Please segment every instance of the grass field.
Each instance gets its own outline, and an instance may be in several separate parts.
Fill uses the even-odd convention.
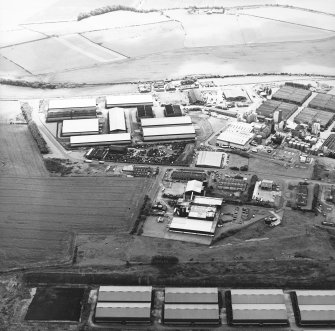
[[[33,263],[46,261],[54,263],[67,257],[71,233],[91,232],[96,233],[104,233],[127,232],[132,225],[134,213],[141,205],[145,182],[139,179],[81,177],[77,178],[9,178],[1,177],[0,182],[0,218],[2,222],[2,230],[0,236],[1,268],[28,266]]]
[[[0,47],[4,47],[25,42],[27,42],[45,38],[45,35],[41,34],[41,33],[24,29],[20,29],[9,31],[0,31]]]

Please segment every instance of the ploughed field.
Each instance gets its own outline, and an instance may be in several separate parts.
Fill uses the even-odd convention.
[[[98,233],[111,234],[117,232],[127,232],[131,226],[137,210],[141,207],[143,194],[147,182],[141,179],[119,178],[78,177],[24,178],[13,177],[9,178],[0,177],[0,218],[1,222],[0,241],[0,253],[1,269],[31,266],[35,263],[48,262],[54,264],[71,258],[73,235],[77,233]]]

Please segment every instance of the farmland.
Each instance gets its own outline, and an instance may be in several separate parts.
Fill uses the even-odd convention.
[[[96,233],[107,233],[126,232],[130,229],[134,216],[141,203],[146,184],[143,180],[116,178],[96,178],[92,177],[66,178],[61,177],[47,178],[23,178],[13,177],[9,178],[1,177],[0,182],[1,189],[0,196],[0,218],[2,222],[2,230],[0,236],[0,246],[2,264],[0,268],[22,267],[31,265],[38,262],[48,262],[54,264],[67,259],[71,248],[71,241],[73,234],[85,232]]]

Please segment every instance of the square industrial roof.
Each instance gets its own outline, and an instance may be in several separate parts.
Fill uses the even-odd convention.
[[[173,217],[173,218],[169,226],[170,230],[175,230],[188,232],[201,233],[210,235],[214,235],[215,229],[215,225],[213,221],[206,221],[195,219],[190,219],[179,217]]]
[[[188,116],[178,116],[176,117],[165,117],[147,118],[143,118],[141,119],[141,123],[142,127],[159,126],[183,125],[191,125],[192,121],[190,117]]]
[[[233,320],[288,320],[288,315],[285,304],[232,304]]]
[[[114,131],[119,130],[126,131],[126,125],[124,109],[115,107],[116,108],[113,108],[109,109],[108,113],[109,121],[109,129],[110,131]]]
[[[191,288],[186,288],[167,287],[165,290],[165,303],[214,303],[218,304],[218,288],[200,288],[195,287]]]
[[[96,99],[94,98],[75,98],[71,99],[55,99],[49,100],[49,105],[48,109],[72,108],[79,108],[96,107]]]
[[[71,134],[75,135],[76,133],[93,132],[99,133],[99,119],[97,118],[94,118],[90,119],[79,119],[67,120],[63,120],[62,131],[63,134]]]
[[[113,319],[122,318],[150,318],[151,308],[151,302],[138,302],[134,303],[134,302],[130,303],[126,302],[98,302],[96,307],[95,318],[109,318]]]
[[[223,131],[217,138],[217,140],[234,144],[243,146],[247,144],[252,138],[253,140],[254,135],[253,133],[239,132]]]
[[[219,308],[218,304],[164,304],[164,319],[173,320],[219,320]]]
[[[204,151],[200,151],[198,154],[198,156],[196,164],[197,166],[214,167],[220,168],[221,167],[222,159],[225,153],[219,152]]]
[[[192,181],[188,181],[186,187],[185,192],[189,192],[194,191],[194,192],[201,193],[201,192],[203,188],[203,183],[200,181],[194,180],[190,180]]]
[[[231,292],[231,302],[234,304],[281,304],[285,302],[284,294],[283,290],[271,289],[232,289]]]
[[[330,321],[335,322],[335,305],[299,305],[300,317],[302,321]]]
[[[298,290],[296,291],[295,291],[299,305],[325,305],[334,304],[335,306],[335,290]]]

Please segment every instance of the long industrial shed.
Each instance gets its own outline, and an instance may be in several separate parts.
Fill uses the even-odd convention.
[[[105,145],[126,144],[130,144],[131,142],[131,137],[130,133],[119,133],[115,134],[106,134],[94,135],[72,136],[70,138],[70,143],[71,147],[90,146]]]
[[[151,127],[143,127],[143,139],[146,143],[146,141],[156,141],[177,140],[195,140],[195,130],[193,126],[189,125],[187,126],[181,125],[179,126],[173,126]]]

